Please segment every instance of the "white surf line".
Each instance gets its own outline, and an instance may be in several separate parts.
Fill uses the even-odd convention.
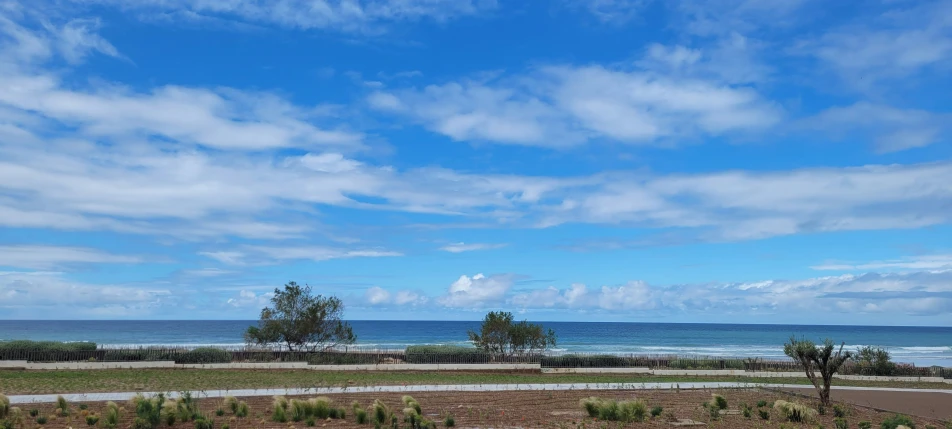
[[[738,388],[753,388],[814,389],[812,385],[764,384],[729,382],[689,382],[687,383],[590,383],[554,384],[499,384],[441,385],[406,385],[302,388],[272,389],[202,390],[189,392],[196,398],[221,398],[227,396],[246,397],[283,395],[290,396],[313,395],[326,395],[350,393],[403,393],[426,392],[490,392],[513,391],[561,391],[584,390],[683,390]],[[142,394],[148,397],[156,395],[161,392],[118,392],[114,393],[89,393],[30,395],[9,395],[10,404],[54,403],[59,395],[72,402],[125,401],[137,394]],[[941,393],[952,394],[952,390],[929,389],[889,388],[834,386],[835,390],[856,390],[906,392]],[[166,397],[177,398],[181,392],[164,392]]]

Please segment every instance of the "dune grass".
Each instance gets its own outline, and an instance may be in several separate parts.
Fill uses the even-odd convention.
[[[805,385],[810,383],[806,378],[691,377],[679,376],[644,376],[625,374],[545,374],[525,372],[325,372],[306,370],[287,370],[138,369],[124,370],[0,371],[0,385],[5,394],[34,394],[100,392],[208,390],[268,388],[298,388],[313,387],[424,384],[497,384],[560,383],[643,383],[660,382],[664,383],[711,382],[777,383]],[[852,386],[952,389],[952,384],[917,382],[881,382],[837,380],[834,385]]]

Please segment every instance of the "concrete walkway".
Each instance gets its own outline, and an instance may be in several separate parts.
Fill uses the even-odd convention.
[[[555,384],[489,384],[467,385],[417,385],[334,387],[278,389],[252,389],[192,391],[192,395],[198,398],[221,398],[227,396],[243,397],[285,395],[289,396],[306,395],[323,395],[349,393],[402,393],[425,392],[457,392],[579,390],[650,390],[752,388],[805,389],[811,392],[815,389],[811,385],[761,384],[731,382],[692,382],[688,383],[595,383]],[[117,392],[113,393],[93,393],[61,394],[70,402],[125,401],[138,393],[148,396],[156,395],[160,392]],[[948,395],[952,401],[952,390],[932,389],[876,388],[841,386],[834,386],[833,390],[844,391],[850,390],[863,391],[939,393]],[[12,404],[51,403],[56,401],[58,394],[46,395],[14,395],[8,397]],[[166,392],[166,396],[174,398],[179,396],[179,392]]]

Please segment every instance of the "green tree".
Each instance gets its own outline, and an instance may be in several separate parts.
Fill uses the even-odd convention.
[[[470,340],[478,348],[494,355],[502,355],[527,354],[542,352],[549,348],[555,346],[557,338],[555,332],[551,329],[546,330],[542,325],[534,324],[524,321],[513,323],[514,319],[511,312],[489,312],[484,319],[479,332],[472,331],[468,332]]]
[[[850,359],[851,351],[843,352],[843,347],[845,343],[840,345],[839,350],[834,353],[834,345],[831,339],[826,339],[821,347],[811,341],[804,339],[797,340],[795,337],[791,337],[790,341],[784,344],[784,353],[799,363],[803,367],[808,378],[817,390],[821,403],[825,406],[830,406],[830,390],[833,376],[846,361]],[[816,373],[818,369],[820,373],[819,379]]]
[[[261,312],[259,326],[250,326],[243,336],[249,344],[264,346],[283,345],[292,351],[309,351],[325,350],[341,344],[353,344],[356,339],[349,324],[341,320],[344,307],[340,299],[332,296],[326,297],[320,295],[312,296],[310,286],[301,286],[292,281],[285,285],[283,290],[275,289],[271,302],[272,306],[264,308]]]

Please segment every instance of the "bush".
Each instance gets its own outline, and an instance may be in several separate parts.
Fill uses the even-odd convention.
[[[601,420],[608,421],[635,422],[644,421],[648,413],[647,405],[642,400],[622,401],[608,400],[592,397],[580,401],[581,405],[591,417],[596,417]]]
[[[487,363],[492,361],[492,356],[488,353],[475,348],[469,347],[445,345],[418,345],[416,346],[408,346],[405,351],[405,359],[407,363],[421,364],[430,363],[459,363],[463,364],[476,363]]]
[[[105,421],[105,426],[114,428],[119,422],[119,415],[120,411],[118,406],[115,402],[109,401],[111,402],[107,402],[105,412],[103,413]]]
[[[858,428],[863,429],[871,429],[872,427],[872,423],[868,421],[862,421],[858,423]]]
[[[389,408],[382,402],[378,400],[375,400],[371,407],[372,407],[372,421],[376,424],[380,424],[382,425],[388,423],[391,414]]]
[[[133,422],[131,429],[152,429],[152,425],[146,420],[140,417],[136,417]]]
[[[881,429],[895,429],[900,426],[905,426],[911,429],[915,429],[915,424],[913,420],[907,416],[898,414],[895,415],[883,421],[880,425]]]
[[[838,404],[833,406],[834,417],[840,418],[844,418],[847,416],[847,412],[848,410],[844,407]]]
[[[331,411],[330,400],[326,398],[320,397],[322,398],[314,398],[308,401],[309,404],[312,410],[313,415],[317,418],[322,419],[326,419],[330,417]]]
[[[362,425],[368,423],[368,416],[366,410],[359,408],[355,408],[355,415],[356,423]]]
[[[223,400],[223,405],[225,409],[229,410],[232,414],[236,414],[239,406],[239,401],[233,396],[226,396]]]
[[[297,422],[302,421],[308,417],[312,414],[312,409],[308,403],[308,402],[296,399],[291,399],[289,405],[288,412],[288,416],[292,421]]]
[[[5,419],[10,412],[10,402],[7,396],[0,394],[0,419]]]
[[[237,406],[234,413],[236,417],[243,418],[248,416],[249,412],[249,408],[248,404],[244,401],[240,401]]]
[[[578,355],[570,354],[568,355],[545,357],[541,357],[540,362],[542,368],[623,368],[648,366],[649,362],[643,358],[608,355]]]
[[[37,409],[32,409],[29,411],[29,415],[32,417],[37,417],[39,414],[39,410]]]
[[[199,417],[194,420],[194,429],[213,429],[214,423],[213,421],[210,421],[203,417]]]
[[[448,415],[444,420],[444,425],[447,427],[454,427],[455,425],[455,420],[453,416],[452,415]]]
[[[897,371],[897,365],[891,361],[891,357],[888,351],[882,348],[875,348],[871,346],[866,346],[859,349],[853,357],[854,362],[855,362],[860,373],[864,375],[889,376],[895,375]]]
[[[747,404],[745,403],[741,405],[741,409],[743,417],[750,419],[752,416],[752,408]]]
[[[844,418],[840,417],[835,417],[833,423],[834,421],[834,427],[837,429],[848,429],[849,425],[848,421]]]
[[[95,415],[91,414],[85,417],[85,420],[88,426],[94,426],[98,423],[99,419],[99,417]]]
[[[770,416],[770,415],[769,411],[762,409],[758,410],[759,416],[762,420],[769,420]]]
[[[183,353],[179,353],[174,356],[175,363],[180,364],[201,364],[224,363],[229,363],[233,360],[231,353],[222,349],[207,347],[200,347]]]
[[[663,407],[660,406],[656,406],[651,409],[650,414],[653,417],[657,417],[661,415],[663,411]]]
[[[814,420],[818,411],[798,403],[779,400],[775,402],[774,407],[777,410],[783,415],[785,419],[791,422],[808,422]]]
[[[346,412],[344,408],[337,408],[337,417],[335,418],[342,419],[346,419]]]
[[[417,414],[422,416],[422,409],[419,403],[415,399],[408,395],[404,395],[401,399],[404,404],[408,407],[413,408]]]
[[[161,417],[164,422],[169,426],[173,426],[175,424],[177,416],[177,402],[171,399],[166,400],[161,409]]]
[[[284,408],[280,406],[275,406],[273,410],[272,417],[272,421],[280,423],[287,423],[287,418],[286,413]]]
[[[222,423],[220,427],[220,429],[230,429],[230,425],[227,423]]]
[[[720,410],[727,409],[728,407],[728,403],[726,399],[722,395],[716,394],[712,394],[712,396],[713,400],[712,405],[717,407]]]
[[[743,360],[735,359],[676,359],[668,362],[668,368],[679,369],[703,369],[707,370],[716,369],[729,369],[742,370],[746,369],[745,365]]]
[[[17,340],[0,342],[0,360],[58,361],[71,361],[88,360],[97,351],[97,344],[89,342],[66,342],[44,341]]]
[[[56,400],[57,407],[60,411],[58,414],[61,416],[65,416],[69,415],[69,403],[64,397],[59,395]]]
[[[48,420],[47,417],[43,416],[39,416],[36,420],[37,423],[41,425],[45,425],[46,424]]]
[[[222,408],[218,408],[215,412],[216,416],[224,416],[225,412]]]
[[[767,406],[768,402],[764,400],[759,400],[757,404],[757,407],[760,408]]]
[[[311,427],[315,426],[316,422],[314,418],[315,417],[308,417],[305,422],[305,425]]]

